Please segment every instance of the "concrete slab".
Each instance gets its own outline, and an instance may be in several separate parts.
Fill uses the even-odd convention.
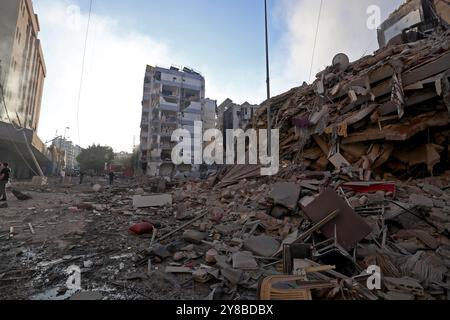
[[[172,195],[166,194],[162,194],[158,195],[153,195],[147,196],[137,195],[133,197],[133,206],[137,208],[159,207],[160,207],[173,204],[172,203]]]

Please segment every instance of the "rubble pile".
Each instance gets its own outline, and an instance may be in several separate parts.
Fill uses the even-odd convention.
[[[289,179],[257,180],[242,180],[236,184],[211,190],[208,182],[193,182],[176,187],[173,192],[173,206],[164,212],[172,211],[174,219],[164,221],[149,249],[140,253],[144,260],[150,257],[152,266],[165,266],[166,273],[187,277],[199,285],[209,286],[211,293],[207,299],[295,299],[364,299],[409,300],[448,299],[448,280],[450,244],[450,173],[439,178],[429,178],[412,182],[348,182],[328,172],[307,172],[294,175]],[[380,273],[380,290],[369,290],[372,274],[367,272],[374,265]]]
[[[412,43],[390,46],[350,64],[344,55],[338,55],[335,59],[334,65],[319,73],[314,83],[310,85],[305,84],[270,100],[274,127],[281,130],[280,152],[283,158],[297,164],[301,164],[303,168],[321,171],[332,168],[341,169],[345,167],[355,172],[360,180],[382,179],[393,174],[398,177],[409,177],[425,171],[442,170],[441,164],[445,165],[449,158],[448,143],[450,116],[450,95],[449,91],[450,61],[450,32],[437,32],[430,38]],[[254,127],[266,128],[267,108],[259,108],[253,123]]]

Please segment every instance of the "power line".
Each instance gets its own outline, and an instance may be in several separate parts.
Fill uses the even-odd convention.
[[[311,62],[309,76],[309,81],[311,81],[312,71],[314,62],[316,47],[318,38],[318,34],[320,25],[321,16],[323,5],[323,0],[321,0],[320,4],[319,13],[317,21],[317,23],[315,35],[313,50]]]
[[[87,27],[86,32],[84,45],[82,62],[81,75],[79,89],[77,105],[77,122],[78,140],[80,147],[81,145],[80,130],[80,124],[79,117],[80,113],[81,97],[84,78],[85,62],[86,56],[87,44],[89,33],[91,18],[92,12],[93,0],[90,0],[90,5],[89,10]]]

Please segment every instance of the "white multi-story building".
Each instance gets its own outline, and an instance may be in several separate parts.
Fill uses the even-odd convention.
[[[57,148],[65,152],[65,167],[64,169],[69,173],[79,169],[79,165],[76,159],[83,149],[78,145],[74,145],[73,142],[63,138],[58,138],[54,140],[53,145]]]
[[[216,115],[216,101],[205,99],[205,80],[202,75],[188,68],[181,69],[174,67],[168,69],[157,67],[147,66],[144,84],[144,94],[142,104],[141,139],[141,161],[144,171],[151,176],[171,176],[178,171],[185,172],[195,170],[193,165],[184,165],[175,167],[172,161],[172,151],[177,142],[171,142],[172,133],[177,129],[187,129],[194,138],[194,123],[200,120],[203,124],[203,130],[214,128]]]

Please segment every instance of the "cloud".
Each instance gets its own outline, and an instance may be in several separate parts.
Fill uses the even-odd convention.
[[[336,54],[341,52],[347,54],[353,62],[363,56],[371,53],[378,48],[377,36],[376,31],[367,27],[367,22],[370,16],[367,12],[368,7],[374,5],[379,6],[382,21],[404,1],[401,0],[324,0],[312,72],[311,80],[315,80],[315,75],[329,65]],[[275,9],[276,21],[282,21],[286,30],[276,50],[276,57],[274,61],[274,68],[275,72],[274,83],[275,91],[279,93],[286,91],[286,86],[299,86],[303,81],[310,82],[309,76],[318,16],[319,14],[320,1],[314,0],[281,0]]]
[[[108,17],[92,14],[91,25],[87,46],[84,77],[80,108],[80,140],[83,147],[95,142],[113,146],[117,151],[124,150],[130,151],[134,135],[139,143],[142,92],[145,67],[147,63],[170,64],[174,56],[166,45],[140,33],[123,31],[117,21]],[[82,13],[79,8],[69,1],[38,0],[34,3],[40,19],[41,29],[40,37],[42,41],[48,72],[45,84],[39,135],[46,139],[54,136],[56,129],[63,130],[66,126],[70,127],[69,137],[78,144],[77,119],[77,105],[82,66],[82,57],[88,18],[86,13]]]

